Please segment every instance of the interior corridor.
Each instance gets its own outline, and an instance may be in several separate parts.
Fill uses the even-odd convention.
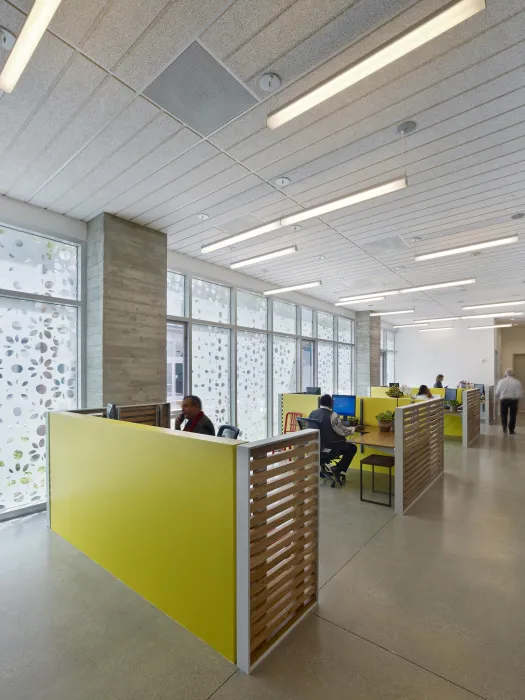
[[[16,700],[292,700],[336,699],[463,700],[479,697],[489,700],[515,700],[525,697],[525,545],[525,431],[505,438],[494,427],[478,446],[466,451],[447,443],[445,477],[423,496],[406,517],[394,517],[391,509],[358,502],[358,472],[353,471],[343,491],[321,488],[321,599],[318,609],[248,678],[228,662],[55,535],[47,531],[44,514],[0,524],[0,679],[3,699]]]

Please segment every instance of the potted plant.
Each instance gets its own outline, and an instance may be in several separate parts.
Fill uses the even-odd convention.
[[[461,403],[458,400],[454,399],[449,402],[450,410],[450,412],[457,412],[459,404]]]
[[[392,386],[394,387],[390,387],[386,392],[386,395],[391,398],[400,398],[404,395],[402,390],[398,387]]]
[[[392,427],[392,423],[394,418],[394,412],[390,411],[386,411],[380,413],[376,415],[376,420],[378,421],[378,425],[381,432],[387,432],[391,431]]]

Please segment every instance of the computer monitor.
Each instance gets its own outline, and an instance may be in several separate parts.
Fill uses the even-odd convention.
[[[474,388],[479,390],[482,395],[485,393],[484,389],[484,385],[482,384],[474,384]]]
[[[391,382],[390,381],[389,386],[390,388],[395,387],[395,388],[399,388],[400,384],[399,383]]]
[[[445,391],[445,401],[449,401],[456,400],[457,396],[457,390],[453,388],[446,388]]]
[[[356,396],[352,395],[333,395],[333,411],[342,416],[354,417],[356,410]]]
[[[321,388],[319,387],[306,387],[306,393],[308,394],[317,395],[321,395]]]

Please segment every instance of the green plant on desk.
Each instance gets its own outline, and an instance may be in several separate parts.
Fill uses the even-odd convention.
[[[459,405],[460,407],[460,403],[458,400],[454,399],[448,402],[449,406],[451,412],[457,412]]]
[[[390,411],[384,411],[386,412],[381,412],[376,415],[376,419],[378,422],[380,432],[387,432],[391,431],[394,418],[394,412]]]
[[[403,391],[398,387],[393,386],[389,388],[386,392],[386,396],[387,396],[391,398],[400,398],[404,396]]]

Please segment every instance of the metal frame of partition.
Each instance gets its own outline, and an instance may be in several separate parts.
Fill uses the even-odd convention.
[[[403,515],[444,472],[444,400],[440,398],[419,402],[396,408],[395,415],[395,513]]]
[[[462,399],[463,410],[462,421],[462,444],[464,448],[470,447],[480,436],[481,429],[480,428],[481,412],[480,393],[478,389],[463,390]]]
[[[320,447],[318,430],[307,430],[237,446],[237,507],[236,520],[237,544],[237,666],[248,674],[317,604],[319,569],[319,468]]]

